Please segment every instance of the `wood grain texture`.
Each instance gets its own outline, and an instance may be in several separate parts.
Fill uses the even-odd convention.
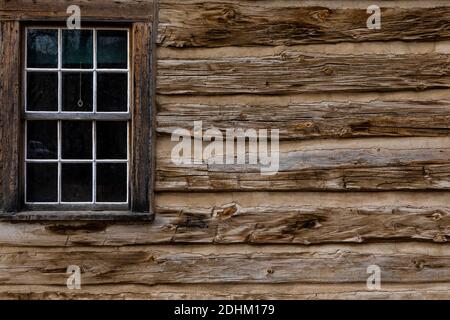
[[[415,101],[385,101],[376,100],[365,102],[350,101],[346,102],[332,101],[314,103],[310,102],[292,102],[276,104],[271,103],[263,104],[254,103],[242,104],[233,103],[227,104],[168,102],[158,103],[157,132],[171,134],[176,128],[183,128],[189,130],[192,134],[194,121],[202,121],[203,130],[218,128],[224,135],[227,128],[256,129],[279,129],[280,139],[340,138],[345,137],[374,137],[389,136],[396,137],[419,136],[448,136],[450,132],[450,101],[441,100]]]
[[[119,0],[115,1],[107,0],[77,0],[68,2],[64,0],[0,0],[0,20],[40,20],[44,21],[53,20],[61,20],[65,21],[70,15],[66,9],[71,5],[78,5],[81,10],[81,16],[82,22],[93,21],[151,21],[153,16],[153,0]]]
[[[415,207],[411,206],[360,206],[336,207],[295,205],[291,206],[273,206],[269,205],[247,206],[235,202],[224,205],[207,207],[197,206],[157,206],[155,222],[149,224],[144,222],[120,224],[106,221],[90,222],[54,222],[32,223],[0,223],[0,246],[64,246],[68,247],[85,246],[112,246],[195,243],[214,244],[244,243],[257,244],[277,243],[282,244],[294,243],[303,245],[333,243],[361,243],[394,241],[398,242],[413,241],[444,243],[450,239],[450,208],[434,206]]]
[[[450,16],[450,7],[423,8],[381,8],[382,28],[378,30],[369,30],[365,24],[369,16],[364,8],[347,8],[337,9],[318,6],[302,6],[290,1],[279,1],[275,4],[265,1],[198,1],[188,3],[177,1],[165,1],[160,4],[159,44],[163,46],[184,47],[202,47],[276,45],[293,45],[300,44],[399,40],[406,41],[429,40],[433,41],[450,38],[450,30],[448,23]]]
[[[62,286],[6,286],[0,287],[0,298],[8,300],[24,299],[28,300],[89,299],[102,299],[112,300],[135,299],[176,300],[185,300],[189,299],[200,300],[220,299],[225,300],[241,300],[304,299],[308,300],[327,299],[336,299],[340,300],[349,299],[404,299],[408,300],[425,299],[441,300],[450,298],[450,284],[415,284],[411,285],[399,284],[386,284],[379,290],[374,291],[368,290],[365,285],[353,285],[342,284],[338,286],[332,284],[328,285],[270,284],[222,284],[154,285],[150,286],[140,285],[105,285],[83,286],[81,290],[70,290]]]
[[[169,156],[162,154],[158,155],[156,189],[160,191],[275,191],[358,191],[407,190],[445,190],[450,188],[450,149],[447,145],[447,138],[425,138],[440,140],[421,141],[417,140],[409,141],[400,139],[394,144],[372,142],[368,143],[359,139],[345,142],[330,142],[325,147],[318,144],[313,146],[291,145],[284,148],[280,145],[278,173],[271,175],[262,175],[260,164],[221,164],[174,164]],[[414,141],[424,144],[414,146]]]
[[[16,212],[19,208],[19,174],[20,132],[21,128],[20,115],[20,108],[19,104],[20,100],[19,90],[20,76],[20,30],[19,23],[15,21],[7,22],[0,22],[0,92],[0,135],[1,139],[0,150],[0,161],[2,165],[0,174],[1,190],[1,204],[5,212]]]
[[[153,108],[151,88],[151,73],[152,48],[151,41],[151,23],[135,23],[133,26],[133,64],[134,98],[132,114],[133,114],[132,125],[132,144],[133,148],[132,157],[132,169],[130,174],[132,201],[132,211],[139,212],[149,212],[153,215],[155,214],[151,208],[151,201],[153,197],[152,170],[153,155],[152,141],[153,137],[152,130]]]
[[[339,54],[302,52],[288,48],[280,53],[263,56],[228,56],[222,57],[162,58],[158,60],[158,78],[157,89],[159,94],[217,95],[224,94],[287,94],[329,92],[389,92],[405,90],[418,90],[450,88],[450,81],[447,76],[450,71],[449,56],[445,54],[434,53],[393,55],[389,54]]]
[[[0,260],[0,282],[4,285],[65,285],[67,278],[66,270],[69,265],[80,265],[83,285],[119,284],[150,285],[158,284],[225,283],[270,283],[337,284],[354,283],[365,284],[367,279],[367,266],[375,264],[382,269],[382,284],[396,283],[415,284],[449,283],[450,274],[450,257],[448,247],[437,247],[411,248],[407,250],[392,250],[392,246],[384,247],[368,247],[362,250],[355,247],[326,247],[310,250],[289,247],[266,247],[250,248],[243,246],[225,248],[217,246],[211,250],[204,250],[202,246],[185,247],[143,246],[134,248],[106,248],[102,250],[82,248],[72,249],[44,249],[40,248],[18,249],[1,249]]]

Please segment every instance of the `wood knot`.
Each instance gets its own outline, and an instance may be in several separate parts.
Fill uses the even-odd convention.
[[[415,269],[419,271],[424,269],[424,267],[425,263],[423,261],[419,260],[414,260],[413,262]]]
[[[431,215],[432,220],[437,221],[441,220],[442,218],[442,213],[438,212],[436,212]]]
[[[416,88],[416,91],[423,91],[427,89],[427,85],[423,83],[419,84]]]
[[[322,70],[322,71],[325,75],[329,75],[328,76],[333,74],[334,72],[334,70],[330,67],[324,67]]]
[[[213,208],[212,216],[213,218],[217,218],[221,220],[225,220],[237,215],[240,213],[241,207],[236,203],[232,203],[230,204],[226,204],[219,208]]]
[[[225,9],[224,11],[223,18],[229,20],[234,19],[236,17],[236,13],[234,9],[228,8],[230,9]]]
[[[274,274],[274,272],[275,272],[273,268],[269,268],[268,270],[267,268],[267,274]]]
[[[324,22],[329,15],[331,14],[331,10],[327,9],[323,9],[323,10],[316,11],[312,13],[311,12],[311,17],[321,22]]]

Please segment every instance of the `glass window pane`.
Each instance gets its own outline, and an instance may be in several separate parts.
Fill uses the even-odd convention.
[[[115,68],[126,69],[127,67],[128,44],[127,37],[127,31],[123,30],[97,30],[97,68]]]
[[[62,127],[61,131],[62,135],[62,142],[61,140],[62,148],[62,159],[71,159],[75,160],[84,159],[92,159],[92,122],[88,121],[62,121]]]
[[[93,72],[77,72],[75,73],[62,73],[62,110],[65,111],[88,112],[93,112]]]
[[[58,111],[58,74],[55,72],[27,72],[27,111]]]
[[[27,121],[27,159],[57,159],[57,121]]]
[[[97,78],[97,111],[102,112],[126,112],[128,108],[127,106],[128,94],[128,79],[126,73],[98,73]]]
[[[58,167],[57,163],[26,163],[26,202],[57,202],[57,187]]]
[[[93,68],[93,30],[62,30],[62,64],[63,68]]]
[[[96,147],[97,151],[97,159],[127,159],[127,122],[101,121],[97,121],[96,124],[97,130],[96,135],[97,139],[97,143]]]
[[[32,68],[57,68],[58,56],[58,31],[55,29],[27,29],[27,67]]]
[[[84,163],[80,164],[68,163],[63,163],[61,170],[61,202],[92,202],[92,163]]]
[[[127,202],[127,165],[124,163],[97,163],[97,189],[96,202]]]

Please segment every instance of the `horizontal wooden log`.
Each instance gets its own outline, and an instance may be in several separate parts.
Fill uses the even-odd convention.
[[[186,47],[210,47],[233,46],[270,45],[290,45],[301,44],[398,40],[407,41],[448,39],[450,35],[450,28],[448,24],[450,17],[450,7],[421,8],[387,8],[382,6],[381,10],[382,20],[382,29],[376,30],[367,28],[367,20],[369,16],[365,8],[332,8],[317,6],[303,6],[291,1],[277,1],[276,4],[266,1],[198,1],[191,3],[164,0],[160,5],[159,44],[163,46]]]
[[[447,76],[450,72],[449,55],[437,53],[411,54],[340,54],[303,52],[289,48],[281,52],[263,56],[231,56],[219,57],[179,58],[161,57],[158,61],[157,89],[159,94],[187,94],[196,95],[243,94],[285,94],[331,92],[390,92],[404,90],[416,90],[420,91],[428,89],[450,88],[450,81]]]
[[[241,207],[238,203],[232,203],[224,206],[209,209],[181,207],[177,208],[172,207],[160,209],[162,216],[172,215],[174,219],[170,226],[175,230],[171,241],[178,242],[250,243],[288,243],[315,244],[341,242],[352,242],[356,243],[378,241],[426,241],[445,242],[450,239],[450,208],[377,207],[332,208],[299,206],[288,207],[282,206]]]
[[[280,146],[278,172],[272,175],[262,175],[261,167],[267,167],[259,164],[237,164],[236,158],[233,164],[209,164],[205,161],[201,164],[174,164],[170,156],[162,154],[158,155],[156,189],[162,191],[277,191],[349,191],[428,190],[446,190],[450,188],[450,150],[447,138],[410,138],[415,140],[393,139],[396,144],[360,139],[343,142],[330,142],[326,145],[316,144],[311,146],[297,145]]]
[[[194,121],[202,121],[203,130],[217,128],[225,134],[226,129],[279,129],[280,139],[300,139],[323,138],[394,136],[448,136],[450,132],[450,101],[384,101],[377,100],[366,102],[351,101],[347,102],[332,101],[326,102],[289,102],[285,104],[238,104],[182,103],[158,103],[159,111],[157,117],[157,132],[171,134],[175,129],[182,128],[189,130],[192,134]]]
[[[234,202],[224,205],[210,207],[186,205],[181,207],[168,205],[158,206],[156,219],[152,224],[142,223],[121,224],[104,222],[49,222],[26,224],[0,223],[0,245],[5,246],[109,246],[186,243],[248,243],[261,244],[270,243],[289,244],[357,243],[395,241],[422,241],[442,243],[450,240],[450,208],[435,206],[414,207],[410,206],[363,206],[335,207],[294,205],[290,206],[267,205],[247,206]]]
[[[274,283],[337,284],[354,283],[365,284],[368,277],[366,268],[371,265],[378,265],[381,270],[381,283],[386,284],[392,283],[415,284],[448,283],[450,278],[450,256],[448,247],[436,248],[431,246],[426,252],[413,247],[406,251],[393,251],[391,247],[369,247],[361,250],[355,247],[341,247],[311,248],[313,250],[303,250],[290,247],[267,247],[250,249],[244,246],[235,246],[224,248],[218,245],[206,250],[202,247],[140,247],[134,248],[117,248],[89,250],[85,248],[72,249],[41,249],[37,248],[19,249],[0,249],[0,282],[4,285],[65,285],[68,277],[66,271],[68,266],[77,264],[81,269],[81,285],[123,284],[146,285],[162,284],[221,283]]]
[[[419,284],[408,285],[396,284],[382,285],[380,290],[368,290],[365,285],[348,285],[342,284],[338,286],[334,285],[262,284],[215,284],[163,285],[146,286],[140,285],[112,285],[82,286],[82,290],[69,290],[61,286],[0,286],[0,298],[8,300],[19,300],[96,299],[106,300],[138,299],[167,300],[184,300],[188,299],[201,300],[219,299],[224,300],[238,300],[305,299],[309,300],[324,299],[336,299],[340,300],[353,299],[402,299],[406,300],[425,299],[431,299],[442,300],[450,298],[450,284],[431,284],[427,285]]]
[[[8,0],[2,0],[0,4],[0,19],[9,20],[26,20],[30,19],[37,20],[65,20],[72,14],[67,13],[67,8],[71,5],[78,5],[81,10],[81,22],[102,20],[121,21],[148,21],[152,20],[153,14],[153,0],[119,0],[115,1],[107,0],[76,0],[72,1],[58,0],[16,0],[12,1]]]

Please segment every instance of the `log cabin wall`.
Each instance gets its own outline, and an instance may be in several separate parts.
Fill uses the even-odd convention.
[[[381,11],[381,30],[369,30],[366,26],[368,1],[250,1],[214,0],[100,1],[77,1],[88,19],[111,21],[122,20],[137,21],[152,24],[156,114],[155,218],[154,222],[0,222],[0,298],[190,298],[339,299],[362,298],[450,298],[450,149],[450,27],[450,3],[446,1],[378,1]],[[261,176],[259,168],[198,165],[175,166],[169,159],[173,145],[169,134],[176,128],[192,129],[193,121],[203,120],[203,128],[280,129],[280,172],[272,176]],[[65,18],[66,1],[1,1],[0,14],[2,31],[17,28],[20,22],[46,17],[55,20]],[[8,161],[10,153],[19,152],[7,144],[14,133],[5,133],[6,124],[12,121],[9,110],[15,107],[17,75],[8,71],[12,78],[0,77],[2,148],[1,156],[4,172],[15,163]],[[17,63],[18,43],[3,35],[0,44],[1,72]],[[82,290],[66,289],[67,265],[79,265],[82,270]],[[373,291],[366,287],[368,265],[378,265],[381,269],[381,289]],[[2,193],[13,192],[15,177],[3,176]]]

